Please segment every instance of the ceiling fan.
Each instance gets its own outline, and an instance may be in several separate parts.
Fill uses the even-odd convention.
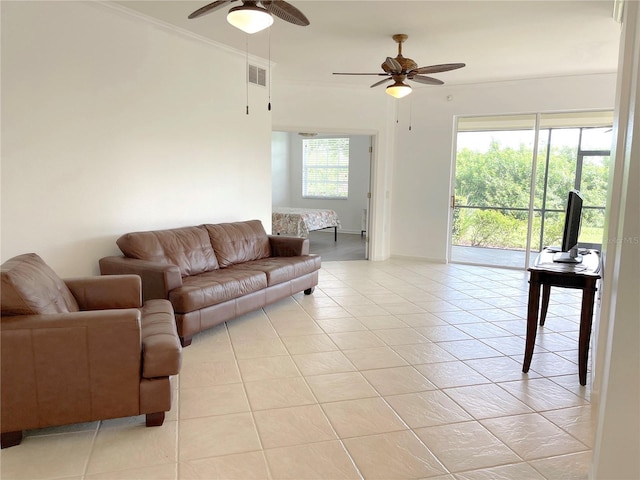
[[[387,77],[371,85],[372,88],[383,84],[393,79],[394,83],[386,88],[387,93],[397,98],[401,98],[411,93],[412,90],[410,86],[404,83],[406,79],[425,84],[432,85],[441,85],[445,83],[438,79],[424,75],[453,70],[465,67],[465,63],[459,63],[441,64],[422,67],[418,67],[417,63],[413,60],[402,56],[402,43],[407,40],[408,35],[402,34],[396,34],[391,37],[398,45],[398,55],[394,58],[388,56],[381,66],[385,73],[334,73],[334,75],[371,75],[384,76]]]
[[[269,27],[273,22],[272,14],[290,23],[301,26],[307,26],[310,22],[302,12],[292,5],[285,1],[281,0],[262,0],[256,1],[242,0],[242,5],[231,8],[228,13],[227,18],[228,22],[247,33],[252,34]],[[215,11],[237,0],[217,0],[198,9],[190,14],[188,18],[193,19]]]

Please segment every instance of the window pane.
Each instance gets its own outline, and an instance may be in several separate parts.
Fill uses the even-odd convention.
[[[605,209],[587,208],[583,208],[581,223],[579,241],[582,244],[588,244],[597,246],[602,244],[604,232],[604,219]]]
[[[348,198],[349,162],[349,137],[345,138],[333,138],[307,139],[303,140],[303,171],[302,194],[304,198]]]
[[[505,209],[488,209],[456,207],[454,211],[453,232],[453,244],[463,246],[524,250],[526,244],[528,212],[524,211]]]
[[[610,156],[583,156],[582,173],[580,184],[580,190],[584,197],[584,206],[602,207],[606,206]]]
[[[456,159],[456,203],[467,206],[517,208],[528,208],[534,134],[534,130],[459,132]]]
[[[544,215],[544,226],[542,244],[535,244],[535,250],[541,250],[543,247],[548,246],[561,247],[565,217],[564,210],[559,212],[553,211],[546,211]]]
[[[605,127],[603,128],[587,128],[583,129],[581,144],[581,150],[590,151],[610,151],[612,142],[612,127]]]
[[[576,172],[576,162],[580,132],[579,128],[556,128],[545,131],[545,136],[549,140],[539,149],[537,175],[535,208],[542,209],[564,211],[568,191],[574,188]],[[541,133],[540,138],[544,137]],[[548,157],[548,165],[546,161]]]

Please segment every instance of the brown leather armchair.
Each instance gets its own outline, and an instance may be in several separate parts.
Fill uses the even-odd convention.
[[[163,425],[165,412],[171,409],[171,376],[179,373],[181,362],[181,348],[171,304],[166,300],[151,300],[142,305],[141,280],[137,275],[118,275],[61,280],[39,256],[32,253],[15,257],[2,264],[1,275],[1,448],[20,444],[23,430],[145,414],[147,427]]]

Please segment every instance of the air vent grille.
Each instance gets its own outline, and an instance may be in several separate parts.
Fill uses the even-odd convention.
[[[266,70],[257,66],[253,65],[249,65],[248,74],[248,81],[253,84],[262,86],[266,86]]]

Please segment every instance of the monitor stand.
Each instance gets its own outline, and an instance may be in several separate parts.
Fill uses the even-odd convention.
[[[567,252],[558,252],[554,254],[553,259],[554,262],[559,263],[577,264],[581,263],[583,259],[582,255],[578,254],[578,248],[576,247]]]

